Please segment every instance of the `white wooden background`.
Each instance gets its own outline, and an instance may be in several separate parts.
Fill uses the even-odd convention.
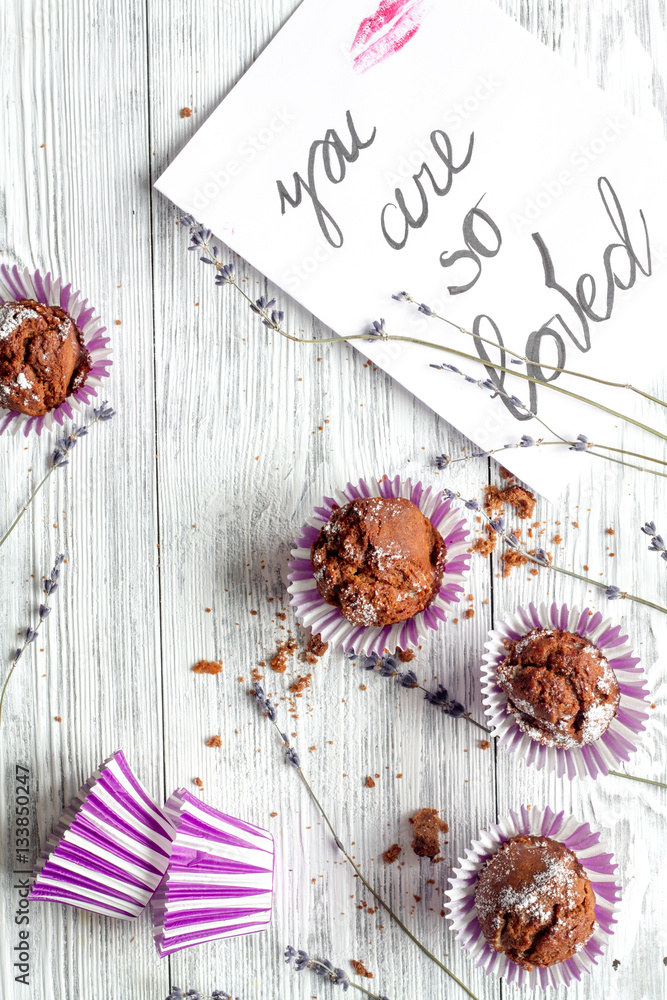
[[[61,548],[68,557],[52,618],[12,681],[2,728],[0,995],[48,1000],[163,1000],[171,983],[207,991],[220,987],[241,998],[327,997],[334,988],[285,966],[281,955],[288,942],[350,969],[349,958],[362,959],[375,976],[370,984],[391,998],[463,996],[382,916],[356,908],[365,895],[340,860],[294,775],[284,764],[275,736],[247,698],[251,668],[275,650],[289,541],[316,498],[358,475],[396,471],[476,496],[498,468],[480,460],[437,477],[432,457],[467,444],[447,425],[345,346],[312,351],[266,335],[232,294],[214,287],[211,274],[189,254],[173,206],[152,191],[152,182],[243,73],[296,5],[295,0],[112,0],[4,0],[1,6],[0,248],[3,260],[59,273],[83,288],[112,330],[115,362],[108,395],[119,415],[78,446],[69,468],[58,474],[0,553],[0,619],[3,665],[39,600],[38,583]],[[385,892],[412,929],[484,1000],[512,993],[473,969],[439,915],[449,865],[483,825],[523,802],[564,807],[601,830],[619,862],[624,891],[622,925],[596,974],[568,992],[575,999],[655,1000],[666,995],[665,791],[615,778],[575,785],[528,769],[493,749],[481,751],[476,730],[434,712],[420,697],[329,655],[317,665],[294,727],[305,768],[367,875]],[[275,918],[268,934],[201,947],[160,962],[146,917],[130,925],[43,903],[31,906],[31,986],[13,983],[16,893],[11,887],[12,777],[16,761],[32,767],[33,856],[77,787],[105,756],[120,746],[157,799],[201,776],[205,800],[273,830],[278,848]],[[508,14],[633,111],[649,119],[665,117],[665,0],[498,1]],[[667,566],[648,551],[638,526],[651,518],[667,533],[662,481],[591,465],[591,477],[557,509],[541,505],[536,514],[564,538],[560,560],[667,603]],[[474,557],[470,582],[476,617],[448,626],[427,643],[414,664],[421,679],[438,678],[481,719],[477,668],[491,619],[532,598],[601,602],[586,586],[521,571],[501,580],[497,562]],[[665,618],[624,602],[601,608],[621,620],[644,657],[657,705],[643,750],[632,759],[633,772],[666,780]],[[48,459],[49,440],[0,439],[0,528],[12,518]],[[445,864],[433,867],[411,856],[408,817],[420,806],[438,807],[450,825]],[[266,688],[280,700],[301,664],[266,678]],[[195,676],[189,668],[201,657],[225,661],[219,677]],[[385,869],[380,853],[395,840],[403,845],[405,866]],[[316,335],[318,327],[301,311],[288,305],[288,322]],[[382,774],[374,791],[362,787],[366,774]],[[220,750],[205,746],[214,733],[223,737]],[[264,287],[259,275],[246,271],[258,294]]]

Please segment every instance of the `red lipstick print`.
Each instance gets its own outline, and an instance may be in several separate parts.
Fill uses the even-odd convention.
[[[425,0],[381,0],[376,12],[361,22],[351,47],[354,68],[358,72],[363,73],[400,50],[414,35],[420,27]]]

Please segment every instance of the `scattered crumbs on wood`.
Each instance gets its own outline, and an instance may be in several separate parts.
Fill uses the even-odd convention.
[[[464,613],[464,618],[466,619],[470,619],[474,617],[475,613],[474,609],[472,608],[468,608]]]
[[[209,747],[219,747],[222,745],[222,741],[220,735],[215,735],[209,738],[206,745]]]
[[[185,107],[181,109],[180,116],[182,119],[191,117],[193,112],[191,108],[187,107]]]

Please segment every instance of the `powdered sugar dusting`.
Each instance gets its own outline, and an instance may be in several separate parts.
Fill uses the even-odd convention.
[[[0,306],[0,341],[9,338],[20,326],[27,319],[31,319],[38,318],[39,314],[33,309],[29,307],[19,305],[16,303],[10,302]]]

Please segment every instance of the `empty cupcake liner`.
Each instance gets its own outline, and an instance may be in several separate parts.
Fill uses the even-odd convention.
[[[271,918],[274,872],[274,844],[271,834],[255,826],[225,814],[201,802],[185,789],[179,789],[165,802],[164,813],[175,828],[171,858],[163,879],[151,902],[155,943],[161,958],[187,947],[220,939],[259,932],[267,928]]]
[[[571,781],[576,776],[598,778],[627,761],[637,748],[633,740],[644,730],[650,698],[645,673],[621,629],[600,613],[574,607],[570,610],[567,604],[559,606],[555,602],[548,606],[543,602],[538,608],[531,602],[527,609],[520,607],[506,619],[498,621],[489,635],[481,669],[482,691],[486,714],[493,734],[508,753],[515,753],[529,765],[556,771],[559,777],[566,775]],[[616,675],[620,691],[620,700],[617,713],[606,732],[593,743],[573,749],[546,747],[522,732],[507,706],[508,698],[496,680],[496,668],[506,655],[504,639],[517,640],[534,628],[560,629],[576,633],[587,638],[605,655]]]
[[[447,916],[462,946],[471,953],[477,967],[482,967],[486,975],[494,975],[504,978],[507,983],[531,988],[567,986],[592,971],[614,931],[621,891],[614,875],[617,868],[612,854],[608,853],[600,842],[600,833],[592,832],[588,823],[582,824],[574,817],[565,815],[562,811],[557,814],[549,807],[542,809],[521,806],[518,812],[511,811],[509,816],[483,830],[453,870],[454,876],[449,882],[450,888],[445,892]],[[475,887],[480,870],[506,840],[519,834],[545,836],[559,841],[574,852],[590,879],[596,898],[595,916],[596,927],[591,938],[572,958],[547,968],[535,967],[529,972],[508,959],[503,953],[497,952],[486,942],[477,918],[475,903]]]
[[[402,482],[399,476],[392,478],[384,477],[366,482],[363,478],[356,484],[348,483],[344,490],[336,490],[333,497],[325,497],[296,538],[288,573],[290,602],[300,623],[338,648],[358,654],[381,655],[386,649],[405,648],[416,645],[425,637],[428,630],[436,630],[440,623],[447,621],[447,612],[463,591],[461,584],[469,568],[470,556],[467,524],[457,507],[431,486],[424,488],[421,481],[413,485],[410,478]],[[438,594],[428,607],[414,617],[393,625],[381,627],[356,626],[347,621],[338,609],[323,600],[317,589],[309,552],[321,528],[329,519],[334,508],[345,504],[358,497],[403,497],[413,501],[443,537],[447,550],[442,584]]]
[[[40,435],[43,429],[49,431],[62,424],[65,418],[72,418],[75,411],[89,404],[97,394],[97,388],[103,379],[109,376],[108,369],[112,366],[109,338],[104,336],[106,329],[92,307],[79,291],[72,291],[72,284],[63,284],[62,278],[52,279],[50,272],[43,278],[38,270],[32,272],[26,268],[21,273],[15,264],[10,271],[5,264],[0,269],[0,304],[21,299],[31,299],[46,305],[54,305],[63,309],[71,318],[81,332],[84,343],[91,356],[92,366],[83,384],[59,406],[43,416],[34,417],[0,408],[0,435],[8,430],[14,433],[21,431],[26,437],[32,431]]]
[[[86,909],[103,915],[125,919],[136,918],[146,906],[162,878],[168,864],[174,830],[170,821],[152,800],[129,766],[122,751],[116,751],[85,783],[62,815],[54,831],[47,840],[36,865],[29,897],[32,901],[51,901]]]

